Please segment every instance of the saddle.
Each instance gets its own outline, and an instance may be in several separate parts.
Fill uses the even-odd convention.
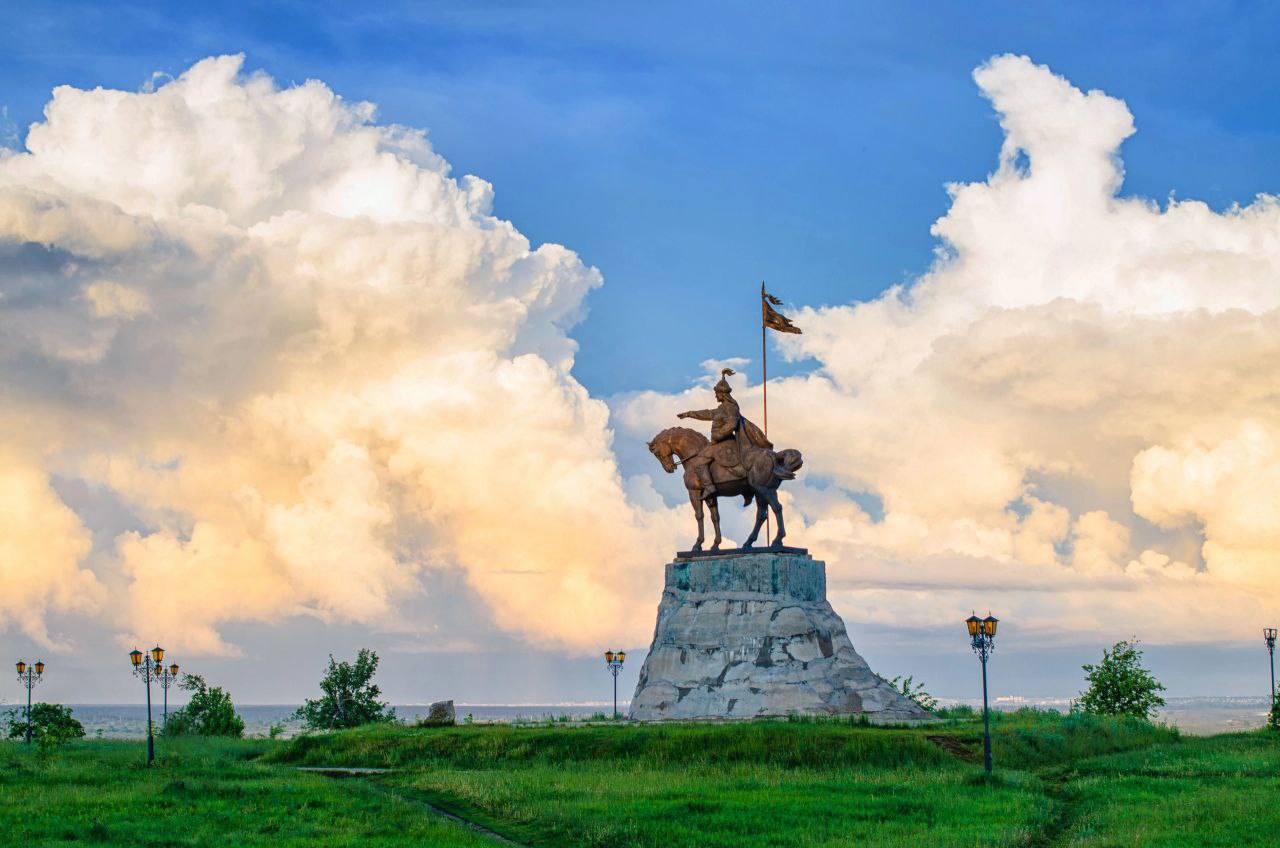
[[[747,473],[741,462],[739,447],[735,438],[713,443],[703,449],[703,453],[711,459],[709,469],[713,475],[713,479],[717,477],[727,480],[745,478]]]

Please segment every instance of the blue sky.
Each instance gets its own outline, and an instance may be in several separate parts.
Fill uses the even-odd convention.
[[[259,3],[227,8],[78,3],[13,7],[0,38],[0,96],[13,134],[37,118],[54,85],[139,87],[155,73],[178,73],[207,54],[245,52],[247,69],[264,69],[282,83],[320,78],[345,97],[376,102],[383,120],[424,128],[458,174],[476,173],[495,184],[497,211],[533,240],[565,243],[604,273],[605,286],[588,297],[589,317],[572,333],[582,347],[574,373],[593,394],[684,387],[704,359],[758,356],[755,290],[761,278],[788,301],[816,305],[862,300],[927,269],[936,243],[928,227],[947,207],[946,182],[982,180],[994,167],[1001,136],[994,116],[969,77],[972,69],[998,52],[1026,53],[1084,89],[1098,87],[1128,102],[1140,131],[1125,144],[1126,195],[1197,197],[1219,209],[1280,187],[1280,161],[1273,155],[1280,127],[1279,9],[1262,4],[1215,2],[1160,4],[1077,3],[1055,9],[1020,3],[916,4],[907,12],[879,4],[813,3],[785,10],[763,3],[711,4],[659,3],[624,10],[593,3],[387,3],[372,12],[341,3]]]
[[[594,3],[385,3],[373,12],[342,3],[270,3],[173,6],[73,3],[6,6],[0,38],[0,142],[17,148],[58,84],[136,90],[215,54],[245,53],[245,69],[266,71],[282,86],[318,78],[344,98],[376,102],[380,121],[423,128],[457,174],[478,174],[496,189],[495,211],[535,242],[563,243],[603,273],[604,286],[586,296],[588,316],[570,333],[580,346],[574,373],[593,396],[623,402],[628,391],[683,391],[706,359],[759,356],[757,288],[761,279],[790,304],[813,306],[866,300],[927,270],[939,245],[929,226],[950,207],[947,183],[982,181],[995,169],[1002,136],[995,114],[972,80],[973,69],[999,53],[1026,54],[1084,90],[1098,88],[1128,103],[1139,131],[1124,143],[1125,196],[1199,198],[1218,211],[1280,189],[1280,49],[1280,8],[1245,3],[1073,4],[1055,9],[1024,3],[914,4],[907,12],[888,4],[651,3],[637,9]],[[421,680],[457,680],[459,700],[554,700],[600,696],[605,681],[597,660],[532,647],[494,626],[492,640],[470,651],[402,650],[385,687],[393,699],[416,700]],[[926,633],[850,620],[854,642],[879,671],[916,674],[941,695],[968,695],[974,672],[953,626],[940,623]],[[277,647],[293,658],[277,678],[246,684],[248,702],[293,699],[313,677],[315,644],[365,645],[368,629],[353,625],[324,627],[309,618],[288,628],[237,622],[228,633],[260,660]],[[1180,694],[1249,691],[1260,647],[1233,642],[1152,649],[1157,671]],[[1019,621],[1008,620],[1001,656],[1010,674],[996,688],[1036,696],[1074,693],[1080,663],[1097,658],[1099,638],[1050,650],[1018,648]],[[447,628],[486,626],[483,601],[454,573],[422,607],[421,620],[441,619]],[[623,473],[654,472],[641,440],[624,433],[615,448]],[[1122,485],[1112,503],[1089,491],[1069,503],[1074,514],[1103,507],[1126,519],[1131,492]],[[129,677],[103,675],[95,684],[102,700],[133,698]],[[79,655],[58,662],[87,677],[101,660]],[[620,683],[625,692],[633,684],[644,645],[628,645],[640,653]],[[58,698],[78,701],[75,684],[53,682]],[[771,376],[810,368],[771,359]],[[239,659],[220,657],[207,665],[231,673]],[[1177,531],[1198,545],[1202,526]],[[1135,518],[1134,537],[1156,532]]]

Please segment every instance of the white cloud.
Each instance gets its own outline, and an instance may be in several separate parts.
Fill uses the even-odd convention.
[[[650,611],[623,602],[659,580],[644,552],[672,547],[674,523],[663,510],[644,512],[629,504],[612,454],[607,410],[569,376],[575,345],[566,334],[600,275],[558,244],[534,248],[510,224],[490,216],[491,187],[473,176],[456,180],[419,131],[373,124],[373,106],[347,103],[317,81],[281,90],[267,76],[241,74],[241,56],[203,60],[175,80],[136,93],[59,87],[22,153],[0,161],[0,246],[30,254],[0,300],[4,391],[16,401],[0,417],[0,431],[33,474],[53,472],[109,491],[137,515],[137,525],[92,560],[115,596],[102,610],[130,641],[160,639],[185,652],[235,652],[220,633],[224,622],[312,615],[401,631],[399,604],[432,588],[432,569],[461,567],[500,624],[537,642],[577,647],[648,629]],[[24,595],[28,630],[90,578],[89,547],[30,539],[32,561],[58,561],[43,572],[48,590]],[[76,519],[46,488],[38,504],[46,523]]]
[[[1151,639],[1188,639],[1187,620],[1198,621],[1192,638],[1243,637],[1280,605],[1276,589],[1280,419],[1272,377],[1280,362],[1280,203],[1270,195],[1218,214],[1197,201],[1158,203],[1116,196],[1122,180],[1118,145],[1135,130],[1125,104],[1100,92],[1084,93],[1024,57],[1001,56],[978,69],[974,79],[995,107],[1006,134],[998,169],[985,182],[951,185],[952,207],[932,228],[946,247],[928,274],[871,302],[800,311],[793,317],[805,334],[777,338],[787,355],[816,359],[817,370],[770,385],[770,433],[780,444],[804,450],[807,485],[794,487],[794,504],[808,525],[791,537],[827,555],[848,611],[899,624],[931,626],[988,603],[1042,631],[1087,631],[1120,622]],[[637,436],[663,420],[685,400],[649,394],[626,399],[617,417]],[[830,489],[873,493],[884,504],[881,522]],[[744,409],[759,408],[758,388],[739,392]]]
[[[491,213],[492,188],[474,176],[456,179],[418,131],[375,124],[372,105],[347,103],[317,81],[281,90],[265,75],[242,75],[240,57],[217,57],[142,93],[59,88],[23,152],[0,158],[0,382],[0,435],[8,449],[0,499],[28,510],[6,516],[0,619],[50,643],[48,616],[97,610],[127,639],[163,639],[173,650],[233,653],[224,625],[308,615],[402,633],[421,632],[401,608],[434,587],[436,571],[459,569],[500,625],[535,642],[581,648],[647,637],[664,555],[692,535],[688,504],[662,505],[680,486],[651,466],[624,480],[616,462],[608,409],[570,376],[576,346],[567,334],[600,275],[560,245],[537,247]],[[953,207],[933,227],[946,249],[926,276],[870,302],[798,311],[804,335],[778,338],[788,356],[814,358],[817,370],[771,383],[770,435],[805,452],[803,479],[787,488],[790,537],[826,558],[837,605],[854,620],[931,627],[980,605],[1049,635],[1123,627],[1150,640],[1187,638],[1186,620],[1199,621],[1194,638],[1244,635],[1262,613],[1274,614],[1280,416],[1269,377],[1280,364],[1280,203],[1269,197],[1219,213],[1196,201],[1157,203],[1120,196],[1119,144],[1135,130],[1125,104],[1100,92],[1083,93],[1027,58],[1000,56],[974,74],[1007,131],[998,169],[985,182],[952,185]],[[626,439],[645,439],[708,400],[706,377],[676,397],[645,392],[615,400],[614,421]],[[49,486],[51,474],[105,491],[133,512],[136,527],[91,549],[92,514],[76,515]],[[747,411],[760,396],[743,374],[731,379]],[[442,644],[475,640],[477,633],[440,633]],[[727,509],[726,527],[742,529],[746,515]],[[13,565],[40,562],[38,580]]]

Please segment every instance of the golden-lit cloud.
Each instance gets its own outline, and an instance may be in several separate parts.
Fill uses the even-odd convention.
[[[60,501],[49,485],[46,473],[37,465],[4,449],[0,449],[0,588],[0,627],[14,624],[37,642],[47,647],[58,647],[46,628],[45,613],[48,609],[77,612],[92,611],[101,597],[102,588],[92,573],[80,566],[92,546],[90,535],[77,516]]]
[[[403,607],[434,590],[433,574],[458,569],[497,625],[535,643],[580,649],[647,639],[664,559],[693,536],[679,481],[648,464],[623,477],[613,439],[648,439],[681,409],[708,405],[705,383],[674,396],[649,392],[613,399],[613,410],[574,381],[571,330],[600,274],[560,245],[536,247],[491,211],[492,187],[476,177],[455,178],[419,131],[376,123],[372,105],[345,102],[318,81],[285,89],[226,56],[203,61],[166,85],[139,93],[59,88],[20,153],[0,154],[0,421],[5,477],[0,483],[0,620],[50,644],[53,616],[94,614],[130,640],[159,638],[183,653],[232,653],[227,624],[310,616],[407,634],[422,632]],[[1218,213],[1201,202],[1121,197],[1120,144],[1136,130],[1123,101],[1084,91],[1023,57],[999,56],[974,73],[1006,131],[997,169],[983,182],[951,185],[952,207],[932,228],[942,247],[929,273],[870,302],[789,310],[804,335],[778,338],[785,355],[816,367],[771,384],[770,434],[805,453],[805,472],[786,489],[790,538],[828,560],[836,607],[856,621],[919,627],[951,621],[980,600],[1047,636],[1097,630],[1157,640],[1243,636],[1276,607],[1280,409],[1270,377],[1280,365],[1280,203],[1268,196]],[[133,523],[104,539],[93,508],[72,509],[58,494],[64,480],[119,502]],[[759,408],[759,386],[736,381],[744,411]],[[746,514],[726,508],[728,535],[742,535]]]
[[[670,549],[674,523],[664,511],[644,512],[629,504],[612,452],[607,409],[569,376],[575,345],[566,334],[601,276],[560,245],[534,247],[508,223],[490,215],[491,187],[473,176],[454,179],[419,131],[375,124],[370,104],[347,103],[317,81],[284,90],[231,56],[205,60],[162,88],[137,93],[59,88],[22,152],[0,160],[0,259],[11,269],[0,305],[8,405],[0,424],[24,471],[4,494],[26,499],[38,522],[19,542],[42,578],[0,610],[36,634],[46,613],[93,606],[96,570],[115,595],[98,609],[128,640],[161,638],[183,652],[235,652],[221,635],[224,623],[311,615],[394,631],[420,629],[400,619],[399,604],[431,589],[433,569],[460,568],[500,625],[540,643],[575,647],[646,629],[650,612],[623,599],[654,590],[659,577],[645,551]],[[93,557],[77,518],[49,487],[52,478],[76,479],[123,502],[137,523]]]

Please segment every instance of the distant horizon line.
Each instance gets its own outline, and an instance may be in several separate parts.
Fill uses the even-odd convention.
[[[510,709],[521,708],[570,708],[611,707],[613,700],[602,701],[546,702],[496,703],[468,702],[454,701],[455,709],[465,707],[477,708],[481,707]],[[1032,706],[1071,703],[1079,698],[1079,694],[1071,696],[998,696],[991,701],[996,705]],[[1165,696],[1166,704],[1191,701],[1257,701],[1265,704],[1267,696],[1243,694],[1223,695],[1210,695]],[[145,701],[131,702],[68,702],[65,706],[78,707],[145,706]],[[944,706],[980,703],[982,698],[964,698],[938,697],[939,705]],[[301,702],[238,703],[235,707],[301,707]],[[390,703],[389,707],[430,707],[433,702]],[[630,699],[618,699],[618,706],[630,705]]]

